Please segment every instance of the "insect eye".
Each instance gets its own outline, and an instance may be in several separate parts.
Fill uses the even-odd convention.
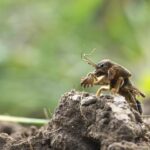
[[[101,64],[100,67],[104,67],[104,64]]]
[[[99,67],[102,68],[104,67],[104,64],[99,64]]]

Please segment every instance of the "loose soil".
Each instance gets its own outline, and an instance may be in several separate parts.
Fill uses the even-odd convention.
[[[0,150],[136,150],[150,150],[150,127],[143,119],[139,113],[132,109],[126,101],[123,96],[105,95],[99,97],[95,97],[95,95],[89,93],[73,91],[71,91],[64,94],[61,98],[58,106],[56,110],[48,124],[38,129],[34,126],[30,127],[24,127],[20,125],[16,124],[0,122]]]

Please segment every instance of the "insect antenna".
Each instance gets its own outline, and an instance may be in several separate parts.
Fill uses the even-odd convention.
[[[89,54],[81,53],[81,59],[86,62],[90,65],[94,67],[95,68],[98,66],[86,56],[90,56],[96,49],[93,49]]]

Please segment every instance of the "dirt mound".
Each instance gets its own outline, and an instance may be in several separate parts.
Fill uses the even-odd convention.
[[[31,134],[31,131],[28,136],[18,140],[18,138],[14,136],[14,137],[5,133],[0,133],[0,149],[3,150],[101,150],[139,150],[146,150],[150,149],[150,130],[148,126],[143,121],[141,117],[137,112],[130,108],[128,104],[122,96],[105,95],[98,98],[93,95],[88,93],[84,93],[73,91],[64,94],[61,99],[59,105],[54,114],[48,125]]]

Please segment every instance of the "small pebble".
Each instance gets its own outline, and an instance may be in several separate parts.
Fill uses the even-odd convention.
[[[74,101],[80,101],[81,100],[81,96],[79,95],[75,95],[70,98]]]
[[[87,97],[86,96],[83,100],[82,98],[81,104],[82,106],[86,106],[96,103],[97,99],[95,96],[91,96]]]

